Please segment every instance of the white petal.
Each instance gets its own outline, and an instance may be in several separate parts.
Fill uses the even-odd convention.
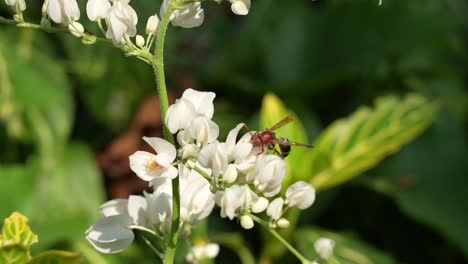
[[[316,251],[323,259],[327,259],[331,257],[333,254],[333,250],[335,245],[335,241],[332,240],[327,238],[320,238],[315,242],[314,247]]]
[[[115,216],[106,217],[100,220],[89,228],[86,232],[86,237],[89,242],[99,251],[105,253],[116,253],[122,251],[128,247],[132,242],[134,238],[134,234],[131,230],[126,227],[132,223],[132,219],[128,216],[122,215],[113,215]]]
[[[172,179],[176,178],[178,174],[178,170],[173,166],[169,166],[160,176],[161,178],[165,178]]]
[[[195,139],[200,143],[205,144],[213,142],[216,140],[219,134],[219,129],[218,125],[211,120],[207,118],[204,116],[197,116],[197,117],[193,119],[188,130],[189,133],[191,137]]]
[[[70,21],[74,21],[78,20],[80,17],[80,10],[76,1],[77,0],[64,0],[63,3],[63,9],[65,13],[65,14]],[[67,21],[67,25],[68,23],[69,21]]]
[[[258,213],[262,212],[268,208],[269,203],[268,199],[267,199],[263,197],[259,197],[259,199],[255,202],[252,204],[251,209],[253,213]]]
[[[96,21],[99,19],[106,18],[111,7],[110,2],[107,0],[89,0],[86,6],[87,14],[88,18],[92,21]]]
[[[106,217],[114,215],[119,215],[121,214],[128,215],[128,209],[127,211],[128,204],[128,200],[126,199],[113,199],[101,205],[99,209],[100,209],[101,214]]]
[[[130,195],[128,201],[128,211],[130,216],[132,217],[134,224],[143,226],[147,226],[146,217],[147,219],[146,215],[148,210],[148,206],[147,201],[145,197],[134,195]]]
[[[280,197],[277,198],[271,202],[266,211],[267,215],[271,217],[272,219],[277,220],[281,217],[283,212],[283,208],[284,200]]]
[[[244,127],[244,123],[239,123],[235,128],[230,131],[227,137],[226,142],[226,151],[231,155],[233,154],[236,143],[237,136],[240,130]]]
[[[196,112],[195,108],[192,103],[186,100],[180,100],[169,107],[165,118],[165,122],[171,133],[174,134],[180,129],[185,129],[189,127],[191,122],[195,116]]]
[[[245,229],[250,229],[254,227],[254,223],[251,217],[246,215],[242,215],[244,216],[241,216],[240,220],[241,226]]]
[[[176,157],[176,149],[173,144],[163,139],[156,137],[143,137],[143,138],[158,154],[163,153],[167,155],[168,155],[170,162],[174,161]]]
[[[315,189],[309,184],[303,181],[299,181],[289,186],[286,192],[286,202],[289,207],[297,207],[302,210],[307,208],[311,206],[315,200]]]
[[[48,6],[47,11],[50,18],[56,23],[62,23],[63,19],[63,15],[61,6],[59,2],[59,0],[48,0]]]
[[[133,172],[135,172],[137,176],[146,181],[151,181],[151,180],[160,175],[156,172],[158,171],[150,170],[148,168],[148,163],[155,159],[156,155],[143,151],[137,151],[129,157],[130,164],[130,168],[131,168]]]
[[[215,93],[211,92],[202,92],[194,90],[190,88],[186,90],[185,90],[182,96],[182,98],[183,98],[191,102],[195,108],[197,113],[203,115],[204,115],[209,119],[213,118],[212,117],[214,112],[214,108],[213,101],[216,95]]]

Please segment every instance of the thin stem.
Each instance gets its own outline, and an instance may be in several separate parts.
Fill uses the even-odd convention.
[[[304,264],[312,264],[313,262],[309,260],[305,257],[299,252],[288,242],[274,229],[269,226],[268,223],[254,215],[250,214],[248,214],[254,221],[258,223],[264,227],[279,241],[292,253]]]
[[[170,132],[164,121],[167,111],[169,107],[164,68],[164,44],[167,28],[170,22],[170,17],[175,8],[170,3],[160,23],[156,38],[156,45],[153,63],[153,67],[156,77],[157,87],[160,99],[160,104],[161,116],[163,121],[164,135],[168,141],[174,144],[175,142],[174,138]],[[172,182],[172,190],[173,194],[172,205],[173,210],[170,236],[167,242],[167,246],[163,261],[166,264],[170,264],[174,262],[175,253],[178,240],[178,233],[180,226],[180,202],[179,179],[177,176]]]
[[[134,225],[129,225],[131,226],[127,226],[131,229],[143,231],[152,235],[158,238],[161,238],[155,231],[142,226]]]
[[[148,239],[143,235],[141,235],[142,238],[149,248],[152,249],[155,254],[161,259],[163,258],[163,256],[162,252],[155,247],[151,242],[149,239]]]
[[[44,31],[50,33],[66,33],[71,34],[67,28],[63,28],[63,27],[59,28],[50,26],[48,26],[37,24],[26,22],[19,23],[14,20],[5,18],[4,17],[0,17],[0,23],[3,24],[16,24],[17,27],[34,29]],[[96,40],[99,41],[111,43],[111,41],[107,39],[96,37]]]

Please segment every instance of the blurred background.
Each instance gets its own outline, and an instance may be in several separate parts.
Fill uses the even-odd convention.
[[[390,95],[402,98],[414,92],[439,106],[431,125],[419,136],[377,165],[358,172],[351,181],[319,191],[315,205],[301,216],[299,223],[334,232],[364,248],[369,259],[356,257],[345,263],[468,263],[468,160],[466,140],[468,133],[468,2],[464,0],[384,0],[380,7],[377,0],[299,0],[291,1],[253,0],[250,15],[243,17],[233,15],[228,4],[204,3],[205,21],[201,27],[192,29],[170,27],[166,47],[166,73],[172,101],[188,87],[216,92],[214,120],[220,125],[222,139],[238,122],[246,122],[254,129],[258,129],[263,96],[273,92],[300,118],[311,144],[335,120],[348,117],[362,106],[374,107],[375,100]],[[98,206],[106,200],[140,193],[146,186],[129,169],[127,157],[135,151],[147,148],[141,140],[142,136],[161,136],[159,105],[151,67],[134,58],[127,58],[117,49],[106,43],[85,46],[72,36],[16,28],[10,25],[0,25],[0,220],[16,209],[29,217],[33,231],[39,234],[40,244],[34,247],[39,251],[46,248],[72,248],[83,252],[89,260],[103,258],[84,241],[84,230],[98,218]],[[131,1],[139,16],[139,31],[143,33],[147,17],[159,11],[160,1]],[[116,263],[152,263],[142,259],[146,249],[135,248],[106,261]],[[236,223],[218,219],[216,211],[210,220],[210,231],[241,231]],[[27,1],[26,21],[40,21],[41,1]],[[245,232],[242,236],[256,254],[261,250],[258,236]],[[81,21],[87,30],[97,34],[97,27],[86,18],[83,1],[79,1],[82,11]],[[217,260],[221,263],[237,263],[234,253],[224,250]],[[10,10],[1,2],[0,16],[11,18]]]

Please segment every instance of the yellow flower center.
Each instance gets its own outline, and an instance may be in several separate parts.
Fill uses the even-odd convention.
[[[150,160],[148,160],[146,164],[146,169],[149,171],[154,171],[165,167],[163,166],[154,160],[152,159]]]

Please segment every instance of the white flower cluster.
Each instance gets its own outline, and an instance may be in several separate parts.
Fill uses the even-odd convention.
[[[113,200],[103,205],[100,210],[105,217],[87,230],[87,238],[99,251],[109,253],[119,252],[127,247],[133,239],[132,225],[154,230],[163,237],[168,235],[170,229],[172,212],[172,193],[171,180],[179,176],[180,188],[180,222],[182,230],[186,231],[210,214],[215,204],[221,208],[220,217],[232,219],[238,218],[242,228],[249,229],[254,226],[254,215],[265,211],[269,219],[270,228],[285,228],[289,226],[288,220],[283,217],[284,212],[291,207],[305,209],[311,206],[315,199],[315,189],[304,181],[297,182],[288,187],[284,196],[279,196],[286,170],[286,163],[281,157],[261,152],[262,146],[256,146],[251,143],[252,132],[248,132],[237,141],[237,137],[244,124],[239,124],[230,131],[225,142],[218,141],[219,127],[212,119],[214,111],[213,101],[216,95],[211,92],[200,92],[189,88],[176,103],[170,106],[166,115],[165,122],[171,133],[176,135],[179,147],[178,151],[170,142],[160,138],[143,138],[154,150],[156,154],[143,151],[137,151],[129,157],[131,169],[142,179],[148,182],[153,188],[153,193],[144,193],[144,196],[132,196],[127,200]]]
[[[86,8],[86,12],[89,19],[98,23],[106,38],[112,40],[115,45],[120,45],[127,46],[131,48],[133,44],[130,38],[135,36],[135,42],[138,48],[145,47],[145,40],[141,35],[137,35],[137,31],[136,26],[138,22],[138,16],[134,9],[130,6],[130,0],[87,0]],[[78,21],[80,18],[80,11],[77,0],[45,0],[42,9],[43,16],[50,18],[53,22],[67,26],[72,34],[78,37],[86,37],[83,25]],[[201,5],[201,0],[164,0],[160,9],[160,16],[163,17],[167,9],[170,4],[175,4],[176,8],[172,13],[170,18],[173,25],[187,28],[198,27],[204,22],[204,11]],[[240,15],[247,15],[251,5],[250,0],[229,0],[231,4],[231,8],[234,13]],[[159,22],[159,17],[155,14],[149,18],[147,22],[146,33],[148,36],[146,42],[150,42],[157,29]],[[26,8],[26,4],[25,0],[5,0],[6,4],[10,6],[17,14],[21,14]],[[212,0],[218,2],[218,0]]]

